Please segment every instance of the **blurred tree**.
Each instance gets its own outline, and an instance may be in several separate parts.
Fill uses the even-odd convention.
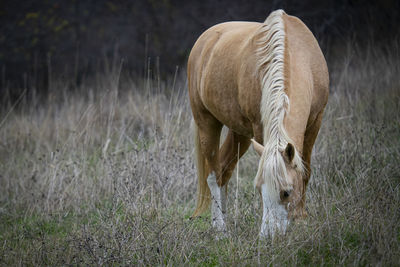
[[[41,91],[46,91],[53,76],[67,76],[71,87],[78,85],[84,77],[99,71],[101,66],[110,70],[119,58],[124,58],[124,70],[144,76],[148,69],[156,69],[157,74],[171,75],[177,65],[184,66],[189,52],[196,39],[205,29],[219,22],[235,20],[263,21],[272,10],[282,8],[288,13],[300,17],[311,29],[319,39],[330,40],[332,44],[342,42],[347,35],[362,40],[367,37],[380,41],[384,41],[398,34],[400,3],[396,0],[369,1],[361,0],[329,0],[325,1],[313,0],[298,1],[292,0],[275,0],[271,1],[257,0],[204,0],[200,1],[190,0],[135,0],[130,1],[114,0],[72,0],[68,1],[56,0],[19,1],[3,0],[0,4],[0,43],[1,91],[6,87],[13,88],[34,87]]]

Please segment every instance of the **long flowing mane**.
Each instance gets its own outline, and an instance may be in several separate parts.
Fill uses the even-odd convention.
[[[255,181],[256,182],[263,178],[266,184],[271,198],[279,197],[279,188],[288,188],[289,184],[287,178],[285,162],[281,153],[286,147],[289,142],[293,144],[284,127],[284,117],[289,109],[289,98],[285,91],[285,27],[282,15],[286,13],[282,10],[278,10],[271,13],[257,33],[258,39],[258,47],[257,54],[258,58],[257,67],[262,90],[262,97],[260,107],[263,129],[264,151],[261,157],[258,170]],[[298,171],[303,172],[304,168],[301,157],[296,149],[294,161]]]

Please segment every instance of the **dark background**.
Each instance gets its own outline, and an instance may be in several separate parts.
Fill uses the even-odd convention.
[[[68,86],[74,87],[79,86],[83,79],[101,71],[106,71],[113,62],[123,60],[123,72],[134,77],[144,77],[148,71],[163,78],[173,75],[177,67],[184,68],[188,54],[197,37],[205,30],[216,23],[233,20],[264,21],[271,11],[282,7],[288,14],[297,16],[306,23],[318,39],[325,54],[329,53],[334,55],[340,52],[349,41],[361,47],[372,41],[376,46],[385,43],[398,36],[400,23],[400,1],[396,0],[364,1],[360,0],[329,0],[325,1],[311,0],[298,1],[290,0],[275,0],[271,1],[253,0],[204,0],[200,1],[154,0],[121,1],[99,0],[51,0],[25,1],[6,0],[0,2],[0,47],[1,91],[13,92],[17,95],[21,88],[34,89],[40,92],[47,92],[49,84],[49,75],[53,78],[64,78],[69,81]]]

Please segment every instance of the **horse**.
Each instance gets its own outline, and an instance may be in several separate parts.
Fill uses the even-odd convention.
[[[258,168],[254,183],[261,195],[263,213],[260,234],[262,238],[285,232],[290,221],[307,217],[305,202],[305,194],[310,175],[310,163],[312,150],[320,127],[329,92],[329,78],[327,64],[318,43],[312,33],[302,21],[296,17],[288,15],[282,10],[276,10],[269,15],[264,23],[252,22],[227,22],[215,25],[202,33],[195,43],[189,55],[187,67],[189,97],[194,123],[195,148],[198,183],[197,207],[192,217],[199,216],[207,210],[211,202],[212,226],[219,231],[226,233],[225,215],[226,211],[227,184],[238,161],[248,149],[251,143],[260,157]],[[224,142],[220,148],[221,129],[224,125],[229,129]]]

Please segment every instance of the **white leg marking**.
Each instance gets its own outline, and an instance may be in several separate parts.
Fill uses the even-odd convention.
[[[269,237],[269,236],[273,237],[277,233],[285,233],[289,222],[288,217],[288,213],[284,207],[278,203],[278,200],[271,199],[271,197],[268,193],[267,187],[264,183],[261,187],[261,191],[263,203],[263,215],[261,229],[260,233],[260,237],[265,238]]]
[[[226,228],[224,220],[223,208],[223,203],[226,200],[222,201],[221,195],[225,195],[225,193],[221,194],[221,189],[218,185],[216,181],[216,177],[214,172],[213,172],[208,176],[207,181],[208,185],[210,189],[212,197],[212,208],[211,206],[212,225],[218,230],[223,232],[227,229]]]

